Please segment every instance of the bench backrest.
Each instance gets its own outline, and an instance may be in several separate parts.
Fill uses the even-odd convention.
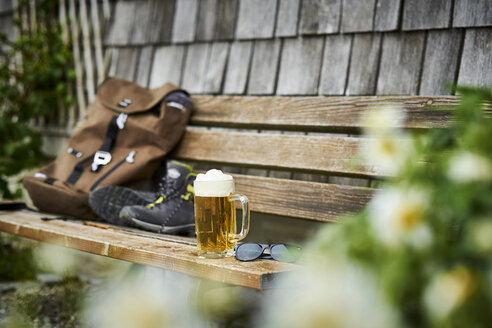
[[[235,175],[237,191],[250,197],[252,216],[252,229],[266,226],[264,221],[271,221],[270,231],[263,229],[259,238],[266,242],[289,239],[303,239],[316,225],[308,223],[334,221],[342,214],[359,210],[367,203],[374,191],[372,181],[380,179],[373,167],[366,165],[353,166],[353,161],[362,145],[361,126],[361,115],[369,109],[391,102],[399,103],[405,110],[407,119],[402,128],[425,129],[445,126],[450,117],[450,112],[430,110],[428,106],[441,106],[457,103],[457,97],[372,97],[291,97],[193,96],[196,109],[184,138],[174,155],[200,169],[220,167]],[[303,219],[295,224],[290,218]],[[282,234],[290,229],[292,233]],[[271,232],[279,232],[274,237]]]

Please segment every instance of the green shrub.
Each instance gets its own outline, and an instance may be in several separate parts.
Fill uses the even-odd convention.
[[[15,237],[5,237],[5,235],[0,234],[0,281],[8,281],[29,280],[35,277],[37,270],[31,246],[20,242],[20,239]]]
[[[336,227],[329,227],[318,238],[314,246],[329,257],[344,258],[351,263],[361,267],[374,275],[389,304],[398,311],[398,317],[404,326],[479,327],[488,325],[492,320],[492,206],[492,120],[486,104],[492,104],[492,91],[484,89],[457,88],[462,98],[459,105],[453,109],[454,117],[449,127],[442,129],[434,129],[429,134],[414,136],[406,148],[399,139],[407,132],[390,128],[387,136],[375,134],[370,130],[369,135],[380,140],[386,137],[395,142],[395,146],[406,150],[401,153],[395,152],[392,161],[394,177],[389,179],[364,211]]]
[[[17,174],[23,170],[39,165],[44,158],[41,149],[41,140],[40,133],[33,128],[33,122],[49,115],[53,115],[61,105],[68,106],[72,103],[69,87],[70,82],[74,80],[74,74],[70,46],[64,43],[61,37],[61,28],[57,21],[57,0],[39,0],[36,9],[37,28],[23,26],[20,19],[13,21],[20,32],[16,40],[10,41],[5,34],[0,34],[0,138],[2,142],[0,148],[0,198],[14,198],[20,196],[21,189],[10,190],[7,181],[7,177]],[[28,8],[28,0],[21,0],[16,10],[20,12]]]

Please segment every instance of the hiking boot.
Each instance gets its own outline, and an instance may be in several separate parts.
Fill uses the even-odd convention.
[[[195,222],[194,217],[194,192],[193,185],[196,175],[188,165],[176,161],[172,161],[167,163],[167,169],[165,183],[166,194],[159,197],[156,201],[145,206],[125,206],[120,213],[120,221],[126,225],[153,232],[175,234],[189,234],[194,233]]]
[[[152,203],[153,205],[149,204],[149,208],[150,207],[154,206],[164,201],[165,199],[174,195],[184,186],[184,182],[188,176],[195,176],[192,167],[184,163],[175,160],[171,160],[166,163],[166,172],[164,176],[160,181],[158,185],[158,192]]]
[[[123,207],[136,205],[145,206],[153,202],[159,203],[163,200],[170,194],[175,192],[174,183],[174,179],[170,176],[177,176],[178,173],[174,172],[175,167],[185,167],[187,173],[192,171],[191,167],[177,161],[171,161],[166,163],[167,168],[166,173],[159,182],[157,192],[152,192],[140,191],[125,187],[117,186],[109,186],[101,187],[90,193],[89,198],[89,203],[91,207],[100,219],[115,225],[123,225],[119,218],[119,214]],[[169,175],[169,183],[167,181]]]
[[[155,192],[150,192],[140,191],[129,188],[118,186],[104,186],[97,189],[89,194],[89,203],[94,212],[97,214],[100,219],[109,223],[117,225],[120,224],[119,219],[119,213],[124,206],[133,205],[140,205],[144,206],[155,200]]]

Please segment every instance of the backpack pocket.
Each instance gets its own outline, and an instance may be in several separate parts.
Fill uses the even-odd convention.
[[[110,170],[105,173],[98,179],[93,184],[90,189],[91,192],[97,188],[100,184],[121,167],[126,164],[133,164],[135,160],[134,161],[134,157],[136,153],[136,151],[131,151],[128,155],[128,156],[114,165]]]

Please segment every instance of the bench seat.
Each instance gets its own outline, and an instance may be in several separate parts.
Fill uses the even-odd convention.
[[[144,232],[139,230],[102,224],[98,225],[91,222],[72,220],[63,221],[58,219],[53,215],[25,210],[8,212],[0,212],[0,231],[39,241],[46,242],[95,254],[136,263],[158,267],[169,270],[202,278],[214,280],[229,284],[258,289],[268,289],[279,275],[287,271],[297,269],[297,265],[266,260],[249,262],[240,262],[233,258],[219,259],[202,259],[198,258],[195,238],[164,235]],[[52,217],[56,219],[45,221],[40,219],[44,217]]]

